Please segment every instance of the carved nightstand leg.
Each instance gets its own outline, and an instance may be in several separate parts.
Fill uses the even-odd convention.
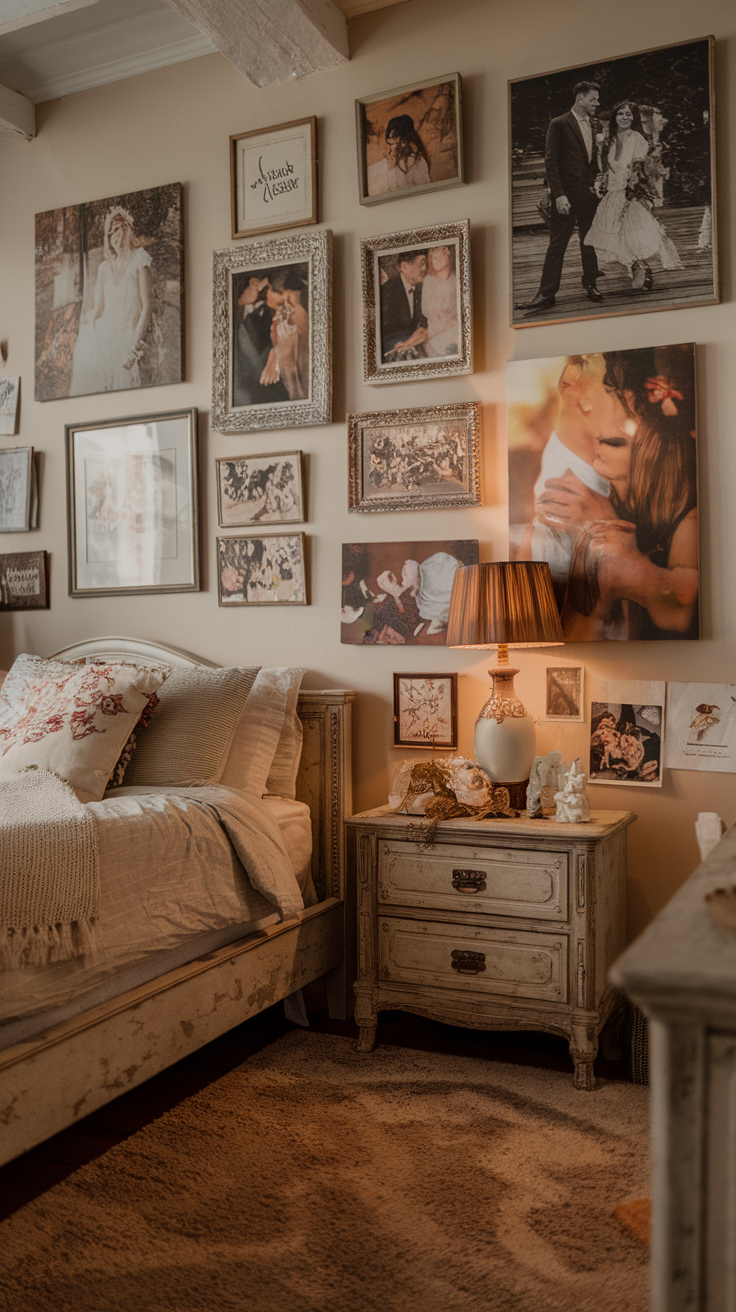
[[[569,1045],[570,1054],[574,1064],[574,1088],[585,1091],[591,1091],[595,1088],[594,1061],[598,1051],[598,1038],[594,1024],[573,1021],[573,1030]]]
[[[368,1053],[372,1051],[374,1047],[377,1028],[377,1023],[364,1023],[359,1022],[360,1029],[357,1046],[357,1051],[361,1053]]]
[[[356,980],[355,989],[355,1009],[354,1018],[360,1028],[357,1050],[362,1053],[372,1052],[375,1042],[378,1016],[377,1001],[377,991],[372,983],[362,983]]]

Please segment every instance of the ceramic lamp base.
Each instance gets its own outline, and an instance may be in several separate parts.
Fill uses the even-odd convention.
[[[500,784],[526,786],[535,754],[536,737],[534,723],[515,694],[513,678],[519,671],[507,666],[488,671],[493,680],[492,695],[481,711],[475,726],[474,741],[475,758],[492,781]],[[512,799],[512,806],[521,804]]]

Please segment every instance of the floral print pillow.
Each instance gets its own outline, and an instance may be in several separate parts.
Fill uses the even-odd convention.
[[[0,690],[0,780],[33,766],[56,773],[69,782],[82,802],[100,800],[123,748],[153,693],[162,685],[170,672],[169,666],[139,666],[123,662],[93,661],[80,665],[22,654],[16,659]]]

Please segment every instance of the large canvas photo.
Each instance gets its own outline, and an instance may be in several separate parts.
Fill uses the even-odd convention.
[[[699,585],[695,376],[695,346],[685,344],[512,362],[507,367],[509,490],[509,558],[549,563],[566,641],[697,639],[699,635],[698,604]]]
[[[341,643],[361,645],[445,645],[452,582],[458,567],[479,563],[478,540],[452,540],[448,541],[380,542],[343,544]]]
[[[509,85],[510,117],[512,324],[518,326],[714,303],[718,300],[715,206],[715,149],[713,107],[713,38],[706,38],[512,81]]]
[[[36,214],[35,276],[36,320],[35,363],[35,399],[42,401],[76,395],[100,393],[181,382],[183,374],[182,308],[183,284],[182,187],[177,183]]]

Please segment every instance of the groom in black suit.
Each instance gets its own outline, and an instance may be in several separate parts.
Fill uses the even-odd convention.
[[[427,271],[427,249],[416,249],[400,253],[397,257],[397,273],[380,287],[381,341],[381,356],[384,363],[389,352],[411,348],[419,348],[427,338],[427,320],[422,311],[422,284]]]
[[[579,235],[583,273],[582,282],[588,296],[594,302],[602,301],[602,296],[595,285],[599,274],[595,248],[583,243],[593,221],[599,199],[593,188],[598,172],[594,116],[599,104],[599,86],[595,83],[583,80],[574,87],[574,104],[571,110],[551,121],[547,133],[545,151],[546,171],[551,200],[550,239],[538,292],[532,300],[515,307],[533,313],[553,307],[560,284],[565,253],[576,225]]]

